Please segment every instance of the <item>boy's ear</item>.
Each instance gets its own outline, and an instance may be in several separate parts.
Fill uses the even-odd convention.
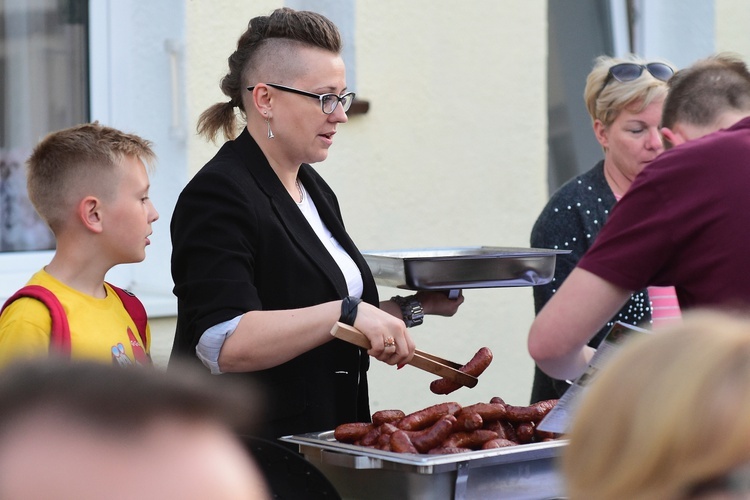
[[[662,136],[662,141],[666,149],[671,149],[671,147],[677,146],[687,141],[677,129],[673,130],[667,127],[663,127],[659,130]]]
[[[101,209],[102,207],[100,200],[98,198],[91,196],[87,196],[78,203],[78,218],[83,222],[84,227],[95,233],[99,233],[103,230]]]

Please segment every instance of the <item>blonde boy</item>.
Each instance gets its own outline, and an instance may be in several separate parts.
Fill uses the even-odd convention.
[[[113,363],[121,366],[148,363],[149,328],[143,325],[145,340],[137,335],[138,327],[113,287],[104,281],[106,273],[117,264],[138,262],[144,259],[152,224],[159,216],[148,196],[150,182],[145,167],[156,159],[149,141],[96,123],[89,123],[51,133],[38,144],[27,162],[28,172],[27,183],[29,196],[36,210],[55,235],[57,247],[51,262],[31,277],[27,285],[38,285],[52,292],[62,305],[70,333],[69,356]],[[52,319],[50,308],[37,299],[22,297],[7,305],[0,318],[0,366],[15,358],[45,356],[56,351],[51,343]]]

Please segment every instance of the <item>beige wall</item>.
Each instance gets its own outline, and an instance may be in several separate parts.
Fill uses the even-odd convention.
[[[742,56],[746,62],[750,62],[750,33],[747,28],[750,24],[750,4],[745,0],[715,0],[716,16],[716,51],[732,51]]]
[[[546,198],[546,1],[506,2],[475,0],[459,4],[446,0],[381,0],[357,2],[356,18],[357,94],[371,103],[370,112],[340,127],[328,161],[316,167],[338,193],[348,228],[362,250],[468,245],[528,246],[528,233]],[[531,288],[466,290],[466,303],[455,318],[429,318],[424,325],[411,331],[420,349],[460,361],[468,360],[480,346],[489,346],[495,354],[495,360],[474,390],[463,389],[448,397],[433,396],[427,387],[432,377],[409,366],[399,371],[375,361],[371,370],[372,409],[401,408],[408,411],[451,398],[466,405],[498,395],[515,404],[527,403],[533,367],[525,348],[526,333],[533,318]],[[266,14],[283,3],[276,1],[223,0],[214,2],[187,2],[187,94],[189,122],[194,125],[200,112],[213,103],[224,99],[217,84],[226,71],[226,61],[251,16]],[[731,50],[750,57],[750,6],[743,0],[716,0],[716,50]],[[172,318],[153,321],[155,361],[166,363],[174,325]],[[196,172],[218,147],[193,136],[189,140],[189,172]],[[381,296],[387,298],[400,291],[381,287]]]
[[[516,2],[511,10],[504,1],[480,0],[459,4],[446,0],[382,0],[375,2],[358,2],[356,16],[357,95],[371,103],[370,113],[350,118],[349,123],[341,126],[328,160],[315,166],[337,192],[348,228],[361,250],[477,245],[528,246],[529,229],[546,199],[546,0]],[[526,334],[533,316],[531,288],[465,290],[466,303],[455,318],[431,318],[412,332],[419,348],[460,362],[468,361],[481,346],[489,346],[496,358],[475,389],[463,389],[448,397],[432,395],[428,387],[433,377],[409,366],[400,371],[375,361],[371,370],[371,401],[373,409],[400,408],[409,411],[448,399],[470,404],[498,395],[517,405],[528,402],[533,365],[525,349]],[[233,1],[187,3],[187,95],[190,124],[207,106],[224,99],[217,84],[226,71],[226,60],[251,17],[268,12],[282,3]],[[189,171],[194,173],[218,148],[195,137],[189,138]],[[171,347],[172,319],[154,322],[155,360],[160,363],[168,357],[160,351]],[[387,298],[400,291],[381,287],[381,296]]]

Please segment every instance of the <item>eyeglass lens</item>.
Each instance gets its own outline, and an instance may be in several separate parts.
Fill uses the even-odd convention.
[[[325,94],[321,99],[323,110],[325,114],[331,114],[335,109],[340,101],[345,113],[349,109],[352,103],[354,95],[353,93],[348,93],[342,96],[338,96],[334,94]]]
[[[617,80],[621,82],[627,82],[632,81],[640,77],[644,68],[655,78],[662,81],[667,81],[673,74],[672,68],[665,64],[661,63],[649,63],[644,66],[633,63],[622,63],[610,67],[610,74]]]

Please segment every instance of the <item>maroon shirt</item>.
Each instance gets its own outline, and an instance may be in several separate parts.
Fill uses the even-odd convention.
[[[628,192],[616,205],[594,244],[581,260],[578,266],[616,285],[629,290],[638,290],[650,285],[674,285],[682,309],[699,306],[719,306],[738,307],[750,305],[750,116],[724,130],[684,144],[662,154],[639,174]]]

